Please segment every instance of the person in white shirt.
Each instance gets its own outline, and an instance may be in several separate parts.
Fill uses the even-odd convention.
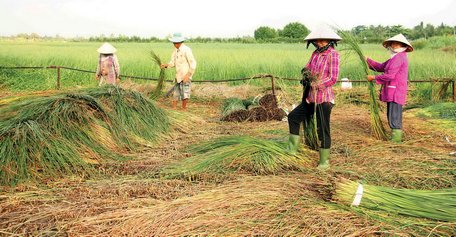
[[[182,100],[182,109],[186,110],[188,101],[190,97],[191,80],[196,68],[196,61],[194,57],[191,49],[183,43],[186,39],[181,33],[174,33],[172,37],[168,39],[173,43],[175,48],[172,54],[170,62],[167,64],[162,64],[160,68],[169,68],[176,67],[176,72],[174,90],[174,96],[172,104],[173,109],[176,109],[178,100]]]

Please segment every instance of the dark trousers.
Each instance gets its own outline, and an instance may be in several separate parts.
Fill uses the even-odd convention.
[[[402,105],[398,104],[394,102],[387,102],[387,116],[390,128],[393,129],[402,129]]]
[[[288,114],[288,120],[290,133],[295,135],[299,135],[300,128],[300,124],[305,121],[313,118],[314,112],[316,107],[317,132],[318,136],[321,143],[320,148],[327,149],[331,147],[330,126],[330,116],[333,104],[328,102],[320,104],[315,105],[314,103],[308,103],[304,101]]]

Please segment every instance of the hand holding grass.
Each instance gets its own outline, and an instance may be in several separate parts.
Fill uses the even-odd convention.
[[[374,80],[375,80],[375,76],[373,75],[367,75],[367,80],[370,82]]]

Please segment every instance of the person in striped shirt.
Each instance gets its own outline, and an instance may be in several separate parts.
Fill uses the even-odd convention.
[[[118,59],[115,53],[118,50],[112,46],[112,45],[108,43],[104,43],[101,47],[96,50],[100,53],[96,73],[96,78],[99,82],[99,86],[106,84],[118,85],[120,82],[120,68],[119,64]]]
[[[317,131],[320,149],[319,147],[320,158],[318,166],[319,169],[325,169],[329,168],[329,157],[331,144],[330,127],[330,117],[332,108],[335,102],[334,92],[332,87],[337,81],[339,74],[339,54],[335,49],[337,42],[342,38],[329,28],[320,28],[310,33],[305,39],[307,42],[307,47],[311,44],[315,46],[315,50],[312,54],[309,61],[303,70],[308,71],[310,75],[306,81],[309,85],[310,90],[305,90],[301,104],[296,107],[288,116],[289,129],[290,133],[288,146],[288,150],[294,153],[298,150],[299,142],[299,138],[300,124],[305,121],[309,121],[315,114],[317,122]]]

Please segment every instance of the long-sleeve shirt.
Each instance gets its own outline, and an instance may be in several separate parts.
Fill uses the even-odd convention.
[[[176,47],[172,54],[170,62],[168,63],[168,67],[175,67],[176,69],[176,74],[175,78],[177,83],[180,83],[183,79],[183,78],[188,72],[190,75],[190,79],[192,79],[192,77],[195,71],[196,67],[196,61],[190,48],[184,44],[182,44],[179,48],[178,50]]]
[[[116,79],[119,78],[120,74],[120,68],[118,60],[116,55],[112,54],[100,54],[99,59],[99,61],[97,67],[96,76],[100,76],[104,77],[107,83],[110,84],[114,84],[116,83]]]
[[[321,53],[314,51],[306,67],[316,79],[316,84],[309,93],[306,99],[309,103],[313,103],[320,104],[325,102],[329,102],[334,103],[335,96],[332,87],[337,81],[339,74],[339,54],[334,48],[330,47],[328,49]]]
[[[406,52],[400,52],[390,59],[383,63],[379,63],[371,59],[367,60],[369,67],[373,70],[379,72],[383,72],[383,74],[375,76],[376,83],[382,85],[382,88],[380,96],[380,100],[384,102],[394,102],[405,106],[406,101],[408,86],[408,61]]]

